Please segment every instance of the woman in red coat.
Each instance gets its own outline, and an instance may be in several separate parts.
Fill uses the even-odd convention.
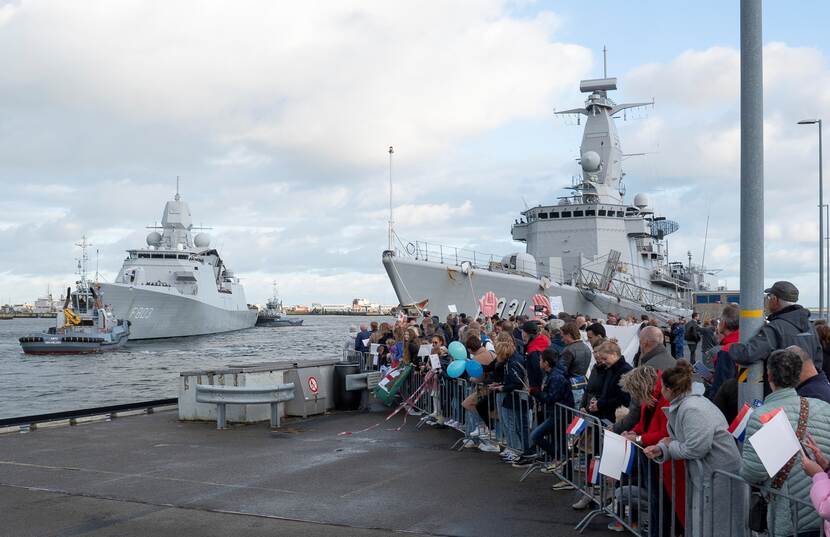
[[[668,461],[660,465],[641,457],[639,466],[650,491],[649,498],[650,528],[662,527],[662,532],[651,533],[663,537],[674,537],[683,534],[685,522],[685,468],[682,460]],[[666,415],[662,408],[669,407],[670,402],[662,396],[659,370],[649,366],[641,366],[622,376],[620,383],[624,391],[628,392],[634,399],[641,401],[640,419],[636,426],[630,431],[621,434],[643,448],[658,444],[660,440],[668,436]],[[674,497],[674,531],[672,534],[672,511],[669,507]],[[659,466],[662,466],[662,487],[660,483]],[[660,503],[662,494],[662,521]],[[652,466],[647,469],[646,464]]]

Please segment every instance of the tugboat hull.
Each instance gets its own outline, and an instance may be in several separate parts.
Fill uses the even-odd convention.
[[[103,337],[93,336],[83,336],[51,334],[38,334],[19,338],[23,352],[27,354],[83,354],[107,352],[123,348],[129,337],[128,331],[111,340]]]

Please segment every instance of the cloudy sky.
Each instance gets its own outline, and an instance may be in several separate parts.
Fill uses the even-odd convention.
[[[647,192],[658,211],[681,224],[669,247],[681,259],[689,249],[700,262],[707,214],[710,218],[706,263],[731,287],[738,286],[739,84],[739,2],[630,2],[622,12],[619,2],[500,1],[496,0],[422,2],[87,1],[83,2],[0,0],[0,303],[26,301],[71,281],[79,238],[85,233],[98,251],[101,277],[111,279],[121,266],[125,249],[143,246],[147,227],[160,219],[164,203],[174,195],[176,175],[195,222],[212,227],[213,243],[244,281],[250,302],[263,302],[276,279],[285,303],[346,302],[355,297],[397,303],[379,260],[387,240],[388,146],[393,145],[397,232],[403,240],[427,240],[501,254],[523,248],[510,240],[509,226],[525,204],[551,203],[575,172],[581,129],[553,116],[553,110],[580,106],[579,79],[602,76],[602,46],[609,47],[608,74],[619,78],[618,102],[656,99],[654,109],[619,122],[624,151],[649,154],[624,161],[628,193]],[[830,116],[830,74],[825,56],[830,46],[824,23],[830,16],[830,4],[816,0],[789,9],[784,1],[765,3],[766,275],[769,280],[788,278],[799,284],[806,304],[817,304],[817,128],[795,125],[800,118]]]

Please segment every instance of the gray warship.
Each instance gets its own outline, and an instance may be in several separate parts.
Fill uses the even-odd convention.
[[[622,163],[624,156],[614,118],[624,110],[653,105],[649,102],[616,104],[607,93],[618,88],[616,78],[581,80],[580,91],[588,95],[583,107],[555,112],[585,122],[579,157],[579,173],[556,203],[527,208],[512,225],[512,239],[526,245],[525,251],[499,256],[419,241],[408,242],[397,237],[399,246],[393,248],[390,216],[390,248],[383,252],[382,261],[400,304],[412,313],[427,310],[443,316],[450,310],[478,315],[484,294],[493,293],[497,300],[497,313],[501,316],[532,314],[542,304],[543,309],[577,312],[598,318],[610,313],[639,316],[645,313],[662,320],[691,315],[693,291],[708,289],[707,271],[700,266],[669,261],[666,236],[678,230],[679,224],[656,214],[650,207],[647,195],[638,193],[631,204],[625,202]]]
[[[80,354],[106,352],[119,349],[125,345],[130,335],[130,321],[116,318],[110,308],[104,305],[99,285],[88,281],[86,274],[87,260],[87,243],[85,237],[79,245],[82,249],[82,257],[79,261],[78,270],[80,277],[73,292],[71,287],[67,288],[66,298],[62,311],[57,312],[56,325],[44,331],[27,335],[19,338],[19,342],[25,354]]]
[[[116,316],[131,321],[131,340],[178,337],[211,334],[250,328],[256,323],[257,310],[247,305],[243,287],[236,276],[224,263],[216,249],[210,247],[211,236],[201,231],[194,236],[189,206],[181,198],[177,190],[174,199],[166,203],[160,227],[153,227],[146,239],[147,248],[128,250],[128,255],[113,283],[101,283],[101,287]]]

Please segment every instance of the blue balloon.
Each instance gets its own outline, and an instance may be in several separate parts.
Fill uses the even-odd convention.
[[[457,378],[461,376],[465,372],[466,366],[465,362],[460,360],[456,360],[449,364],[447,370],[447,374],[452,378]]]
[[[478,362],[474,360],[468,360],[466,363],[466,371],[469,377],[474,378],[479,378],[483,377],[484,373],[483,366]]]
[[[467,360],[467,351],[465,347],[462,343],[457,341],[452,341],[448,347],[448,351],[454,360]]]

